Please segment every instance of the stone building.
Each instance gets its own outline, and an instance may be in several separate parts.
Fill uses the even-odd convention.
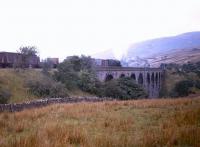
[[[8,67],[12,67],[16,64],[20,62],[22,62],[22,54],[18,53],[10,52],[0,52],[0,67],[4,68]],[[38,56],[34,55],[30,57],[29,57],[25,65],[25,67],[39,67],[40,62],[40,58]]]

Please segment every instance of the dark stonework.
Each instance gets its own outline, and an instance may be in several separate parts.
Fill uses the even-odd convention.
[[[95,102],[110,101],[115,99],[107,98],[90,97],[82,97],[74,98],[76,97],[72,97],[70,98],[49,98],[37,100],[32,101],[28,102],[21,103],[7,104],[0,104],[0,112],[12,112],[21,111],[25,109],[37,108],[46,106],[51,104],[66,103],[70,103],[87,102]]]
[[[13,67],[16,63],[21,61],[22,59],[22,55],[20,53],[4,52],[0,52],[0,67],[4,68],[9,67]],[[38,56],[34,55],[30,57],[26,64],[27,67],[39,67],[40,62],[40,58]]]
[[[163,69],[159,68],[145,68],[127,67],[118,67],[114,66],[116,67],[97,67],[96,70],[97,76],[100,81],[107,81],[113,79],[117,79],[121,77],[130,77],[134,79],[136,83],[140,85],[145,89],[149,96],[149,98],[155,98],[159,97],[159,92],[161,88],[161,85],[163,73]]]

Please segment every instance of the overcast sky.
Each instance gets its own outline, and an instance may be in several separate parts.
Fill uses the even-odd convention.
[[[132,43],[148,39],[179,34],[181,33],[193,31],[200,31],[200,0],[0,0],[0,51],[16,51],[20,46],[33,45],[37,47],[40,53],[41,58],[50,57],[57,57],[64,58],[69,55],[78,54],[92,54],[112,48],[117,57],[129,47]]]

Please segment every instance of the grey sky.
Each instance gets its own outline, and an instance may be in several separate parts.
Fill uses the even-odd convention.
[[[16,51],[20,46],[29,45],[37,46],[41,57],[57,57],[64,58],[69,55],[78,54],[93,54],[97,52],[112,49],[118,58],[130,45],[135,42],[153,38],[179,34],[181,33],[200,30],[200,0],[0,0],[0,50],[3,51]]]

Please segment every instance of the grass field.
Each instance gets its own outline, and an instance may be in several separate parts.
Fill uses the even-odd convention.
[[[15,113],[0,113],[0,146],[3,147],[11,146],[16,147],[52,147],[75,146],[79,146],[92,147],[97,146],[101,147],[122,146],[126,147],[131,146],[200,146],[200,97],[191,99],[187,98],[181,99],[168,99],[146,100],[117,101],[109,102],[89,103],[67,104],[53,105],[46,107],[37,109],[27,110]]]

